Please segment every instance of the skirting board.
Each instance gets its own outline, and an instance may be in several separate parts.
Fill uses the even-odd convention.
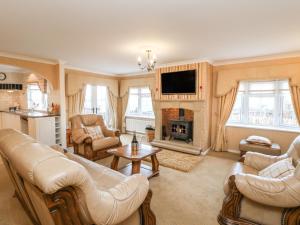
[[[236,154],[240,154],[240,150],[232,149],[228,149],[228,152]]]

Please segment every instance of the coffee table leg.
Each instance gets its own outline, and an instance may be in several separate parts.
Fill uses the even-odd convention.
[[[116,170],[117,172],[118,168],[119,157],[114,155],[113,160],[111,164],[111,169]]]
[[[157,159],[156,154],[155,154],[151,156],[152,165],[152,169],[153,173],[160,171],[159,170],[159,161]]]
[[[141,161],[132,161],[132,174],[135,174],[140,173]]]

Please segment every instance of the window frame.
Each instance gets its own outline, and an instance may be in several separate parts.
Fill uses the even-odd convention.
[[[152,97],[150,88],[147,86],[137,86],[133,87],[130,87],[128,91],[128,102],[125,116],[127,117],[136,118],[142,118],[151,119],[155,119],[154,109],[153,108],[152,101]],[[143,112],[142,107],[142,98],[144,97],[150,97],[151,101],[152,114],[151,115],[149,114],[141,113]],[[130,95],[134,95],[138,97],[138,113],[130,113],[129,110],[130,99]],[[149,89],[149,93],[142,93],[142,89],[145,88]],[[139,91],[136,93],[131,93],[131,89],[136,89]]]
[[[272,130],[288,131],[295,132],[295,131],[300,132],[300,126],[298,125],[294,126],[290,126],[283,124],[283,112],[284,96],[287,91],[290,95],[290,89],[285,89],[280,87],[280,83],[288,80],[252,80],[250,81],[243,81],[244,90],[238,90],[238,96],[242,92],[241,98],[240,121],[234,121],[230,120],[231,114],[225,126],[238,127],[252,128]],[[268,125],[252,124],[249,123],[249,97],[274,97],[274,113],[272,125]],[[256,82],[274,82],[274,90],[265,90],[265,92],[274,92],[272,93],[267,93],[263,94],[264,90],[257,90],[261,93],[252,93],[256,91],[249,90],[250,84]]]

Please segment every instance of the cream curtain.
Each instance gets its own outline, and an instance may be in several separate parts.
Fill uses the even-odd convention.
[[[149,87],[148,87],[150,91],[151,94],[152,106],[154,114],[154,117],[156,117],[156,111],[155,96],[155,92]]]
[[[218,97],[218,108],[217,127],[217,131],[215,141],[213,146],[213,150],[218,151],[226,151],[226,140],[225,127],[226,123],[229,118],[235,102],[238,90],[238,84],[236,84],[236,86],[231,89],[228,93],[222,96]]]
[[[111,115],[110,118],[111,123],[110,121],[110,123],[112,127],[112,128],[116,129],[117,125],[117,98],[109,88],[107,88],[107,93],[109,105],[110,110],[109,108],[109,110]]]
[[[300,124],[300,87],[295,85],[292,85],[290,81],[290,88],[292,100],[294,107],[295,112],[298,122],[299,126]]]
[[[129,91],[127,90],[125,94],[122,97],[121,95],[122,101],[122,133],[125,133],[126,131],[126,123],[125,119],[128,102],[129,95]]]
[[[86,85],[76,93],[72,95],[68,96],[67,101],[68,99],[68,114],[69,118],[75,115],[80,114],[83,112],[85,97],[86,89]]]

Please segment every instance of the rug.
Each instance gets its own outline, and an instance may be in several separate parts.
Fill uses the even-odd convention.
[[[168,150],[163,149],[161,152],[157,153],[157,158],[159,162],[160,165],[163,166],[177,170],[184,172],[190,172],[198,163],[204,159],[204,156],[199,155],[192,155],[178,152],[174,151]],[[151,162],[151,158],[149,157],[144,160],[150,162]]]

